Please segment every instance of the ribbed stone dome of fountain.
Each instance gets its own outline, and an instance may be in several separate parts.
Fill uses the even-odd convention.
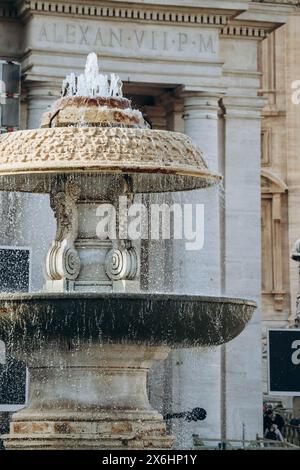
[[[126,174],[130,175],[133,192],[157,192],[190,190],[210,186],[221,178],[210,172],[201,151],[195,148],[190,138],[180,133],[150,129],[140,111],[131,108],[131,101],[122,97],[122,83],[118,76],[112,73],[110,80],[104,75],[99,74],[97,56],[92,53],[88,57],[84,74],[76,77],[73,73],[67,76],[63,85],[62,98],[55,103],[51,111],[44,114],[40,128],[9,133],[0,137],[0,175],[8,175],[0,180],[0,190],[13,190],[35,192],[49,192],[51,176],[55,173],[69,173]]]

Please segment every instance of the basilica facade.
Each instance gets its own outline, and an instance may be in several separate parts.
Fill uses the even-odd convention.
[[[299,413],[298,398],[274,397],[268,395],[267,384],[266,349],[266,332],[268,328],[290,328],[298,325],[299,315],[299,306],[297,309],[297,295],[299,291],[299,265],[292,258],[295,243],[299,238],[299,218],[297,209],[299,198],[299,164],[298,149],[300,109],[299,104],[299,85],[300,69],[297,48],[300,40],[299,31],[300,17],[298,7],[288,18],[287,23],[273,33],[261,44],[260,63],[262,74],[262,82],[261,95],[267,100],[263,111],[262,136],[261,173],[262,208],[262,300],[263,322],[263,378],[265,400],[278,400],[283,406],[294,410],[295,414]]]

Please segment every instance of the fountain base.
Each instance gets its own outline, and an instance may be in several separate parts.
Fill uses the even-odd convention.
[[[173,437],[166,435],[166,427],[161,415],[149,405],[146,388],[147,373],[154,362],[166,359],[170,348],[150,346],[86,344],[72,347],[68,344],[61,344],[59,349],[55,343],[45,350],[29,354],[25,359],[30,371],[30,388],[29,407],[14,414],[11,422],[9,435],[3,436],[6,449],[22,450],[27,449],[164,449],[172,447]]]

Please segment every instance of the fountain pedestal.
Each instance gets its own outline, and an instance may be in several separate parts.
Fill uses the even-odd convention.
[[[50,344],[47,349],[29,354],[25,359],[30,371],[30,386],[29,407],[13,415],[10,427],[10,434],[4,437],[5,449],[170,449],[174,439],[166,434],[166,427],[161,415],[151,407],[148,400],[146,387],[148,371],[154,362],[165,359],[170,351],[167,347],[128,345],[111,345],[90,344],[86,342],[75,347],[65,344]]]

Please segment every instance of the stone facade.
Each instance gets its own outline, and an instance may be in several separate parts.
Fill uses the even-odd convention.
[[[262,190],[262,249],[263,257],[262,261],[263,283],[262,291],[263,321],[263,341],[265,345],[265,332],[267,328],[283,328],[293,326],[297,316],[296,307],[296,298],[299,291],[299,269],[297,263],[290,258],[295,243],[299,237],[299,215],[297,209],[300,195],[299,186],[299,161],[298,157],[300,110],[297,98],[297,91],[300,85],[295,82],[300,79],[300,63],[298,59],[298,47],[300,39],[299,27],[300,23],[299,8],[288,19],[287,24],[276,31],[262,44],[261,53],[261,67],[263,74],[261,94],[266,98],[266,105],[263,111],[261,176]],[[292,407],[293,400],[282,397],[267,397],[267,375],[266,364],[264,364],[264,391],[267,399],[282,400],[285,406]]]
[[[175,201],[205,204],[205,248],[200,252],[185,252],[182,243],[150,242],[147,246],[144,264],[148,278],[142,284],[145,290],[167,291],[248,297],[260,303],[261,283],[260,187],[261,155],[261,112],[265,102],[258,94],[261,87],[258,63],[260,45],[270,33],[284,23],[293,9],[289,2],[252,2],[248,0],[149,0],[139,3],[128,1],[112,1],[48,0],[10,3],[0,2],[0,57],[21,61],[23,74],[22,128],[38,128],[43,111],[59,96],[62,79],[71,70],[77,73],[82,69],[87,54],[93,50],[99,54],[102,71],[118,73],[125,83],[125,93],[144,112],[154,128],[184,131],[206,155],[210,169],[224,175],[224,190],[209,189],[205,192],[180,193],[169,196],[143,196],[145,201]],[[192,446],[192,434],[197,433],[204,437],[242,438],[243,422],[246,427],[246,437],[251,438],[262,431],[261,400],[261,327],[259,307],[253,320],[241,336],[227,345],[213,350],[186,351],[176,349],[165,363],[154,370],[149,384],[151,401],[164,412],[176,412],[199,406],[207,409],[207,420],[200,425],[179,421],[172,424],[172,431],[177,437],[176,448]],[[46,196],[27,195],[19,197],[19,203],[25,216],[19,220],[19,231],[8,236],[7,244],[33,246],[31,290],[42,289],[41,267],[53,236],[54,222]],[[278,282],[275,294],[270,295],[271,301],[284,304],[283,285]],[[284,185],[271,200],[278,214],[278,199],[284,199]],[[39,230],[31,231],[33,217],[39,217]],[[291,177],[296,178],[296,172],[291,171]],[[278,235],[278,215],[275,221]],[[268,142],[267,132],[263,141]]]

